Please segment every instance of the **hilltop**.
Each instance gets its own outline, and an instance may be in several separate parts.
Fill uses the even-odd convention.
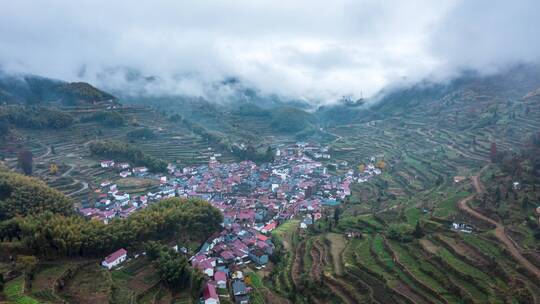
[[[0,102],[11,103],[40,104],[52,104],[50,103],[65,105],[90,104],[94,104],[102,102],[114,102],[118,99],[109,93],[102,91],[87,83],[83,82],[69,82],[33,75],[9,75],[0,71]]]

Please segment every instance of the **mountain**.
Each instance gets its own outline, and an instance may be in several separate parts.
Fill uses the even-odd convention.
[[[59,103],[65,105],[72,105],[93,103],[109,101],[117,101],[116,97],[93,86],[84,82],[69,82],[33,75],[10,75],[0,71],[0,102],[11,103],[24,103],[28,104],[49,103]]]
[[[319,108],[316,113],[322,122],[336,125],[364,121],[376,120],[419,112],[437,116],[442,113],[449,113],[456,110],[462,113],[475,113],[493,106],[500,102],[515,101],[521,99],[528,93],[540,88],[540,65],[518,65],[490,76],[484,76],[474,72],[466,72],[461,76],[445,83],[430,81],[426,80],[409,86],[393,88],[386,88],[370,99],[362,103],[355,103],[339,102],[334,105]]]

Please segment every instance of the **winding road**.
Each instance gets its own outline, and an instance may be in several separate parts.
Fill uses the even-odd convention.
[[[503,224],[488,217],[470,207],[468,204],[477,195],[485,192],[485,188],[480,179],[480,174],[470,177],[477,193],[467,197],[459,201],[458,204],[459,209],[467,213],[476,218],[495,226],[494,235],[499,239],[514,258],[516,260],[525,268],[539,279],[540,279],[540,270],[522,255],[521,251],[506,233],[505,228]],[[486,168],[485,166],[481,173]]]

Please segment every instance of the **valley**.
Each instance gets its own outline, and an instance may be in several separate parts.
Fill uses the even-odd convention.
[[[98,266],[104,255],[41,257],[32,278],[25,277],[4,254],[5,298],[16,303],[90,303],[92,298],[119,303],[190,303],[215,293],[222,304],[243,297],[254,303],[534,303],[540,299],[538,241],[539,233],[538,216],[537,136],[540,129],[540,99],[533,83],[515,87],[512,92],[496,89],[506,78],[484,79],[430,92],[419,91],[402,96],[393,95],[368,108],[349,108],[337,105],[330,116],[326,109],[308,110],[277,105],[267,108],[249,103],[240,106],[180,101],[174,106],[157,101],[146,105],[110,103],[99,105],[57,105],[51,108],[66,114],[73,120],[68,126],[56,129],[21,126],[10,118],[9,105],[2,106],[11,125],[0,149],[4,165],[13,171],[20,171],[20,150],[30,151],[33,156],[33,175],[72,199],[81,216],[106,223],[131,217],[167,197],[207,200],[223,214],[221,234],[194,239],[180,235],[162,241],[163,245],[176,247],[205,280],[221,286],[207,292],[207,287],[171,287],[160,277],[156,262],[141,254],[147,246],[136,242],[128,247],[129,261],[111,272]],[[275,121],[296,120],[300,111],[306,120],[293,133],[280,128]],[[28,251],[21,243],[4,241],[2,249],[19,255]],[[225,273],[224,285],[217,276],[217,272]],[[512,77],[531,72],[511,71]],[[99,280],[100,286],[87,285]],[[150,167],[149,173],[140,169]]]

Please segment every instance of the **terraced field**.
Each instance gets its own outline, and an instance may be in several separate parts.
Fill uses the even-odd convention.
[[[217,159],[223,162],[235,161],[233,155],[228,151],[219,150],[183,125],[171,121],[164,115],[149,108],[126,107],[116,110],[123,116],[126,122],[124,126],[114,127],[107,127],[95,122],[79,122],[66,129],[58,130],[43,130],[23,129],[18,131],[21,135],[16,147],[7,146],[0,149],[9,167],[16,168],[16,152],[22,148],[30,150],[34,155],[34,176],[38,176],[51,186],[74,198],[76,201],[84,203],[92,198],[92,191],[104,180],[119,180],[118,172],[102,170],[98,163],[99,159],[92,157],[87,145],[93,140],[100,139],[109,139],[129,141],[126,134],[137,126],[144,126],[150,128],[157,134],[156,138],[145,140],[137,140],[134,144],[145,152],[153,156],[164,160],[182,165],[205,164],[214,153],[219,153],[223,156]],[[77,119],[85,115],[98,111],[99,109],[77,107],[65,107],[64,110],[72,114]],[[55,174],[51,174],[50,169],[51,164],[57,165],[59,171]]]
[[[387,303],[537,303],[540,298],[540,280],[525,267],[538,267],[540,261],[534,251],[540,249],[530,227],[522,223],[531,213],[514,206],[505,208],[512,212],[509,218],[501,221],[500,214],[487,214],[500,223],[496,231],[490,222],[464,211],[459,205],[466,199],[476,208],[484,193],[468,178],[480,175],[488,190],[498,181],[493,177],[503,173],[493,168],[481,169],[491,162],[490,157],[492,143],[496,143],[497,150],[516,154],[530,138],[540,130],[540,97],[521,98],[525,93],[506,102],[494,100],[470,90],[462,95],[448,96],[417,111],[405,112],[385,118],[351,124],[330,126],[327,132],[339,138],[331,143],[332,163],[347,161],[352,169],[373,157],[384,160],[387,165],[380,176],[368,182],[352,185],[352,195],[343,208],[343,215],[334,232],[360,231],[364,238],[346,240],[344,249],[325,234],[315,233],[298,236],[293,250],[287,251],[287,262],[282,272],[275,276],[283,290],[302,290],[306,302],[329,303],[331,294],[340,296],[333,302],[354,303],[370,302]],[[448,228],[453,221],[467,223],[475,227],[472,234],[454,232]],[[422,228],[420,237],[403,237],[411,234],[418,222]],[[500,241],[506,238],[515,244],[510,246]],[[464,178],[458,182],[453,181],[456,175]],[[505,248],[518,250],[518,254]]]

